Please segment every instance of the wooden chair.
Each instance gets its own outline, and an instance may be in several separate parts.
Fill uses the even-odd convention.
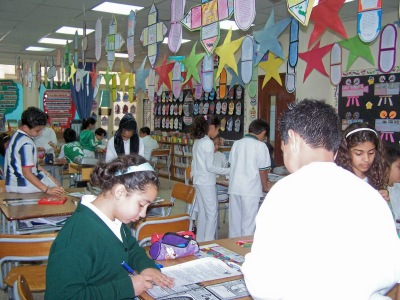
[[[22,273],[28,281],[30,285],[31,290],[35,292],[41,292],[45,290],[46,284],[46,264],[29,264],[28,262],[39,261],[47,261],[51,246],[58,233],[52,233],[50,234],[14,235],[0,235],[0,265],[1,269],[0,276],[0,288],[5,289],[12,289],[15,282]],[[22,262],[26,262],[22,265],[19,264]]]
[[[135,237],[139,243],[140,246],[145,246],[149,245],[151,237],[154,233],[163,234],[167,232],[189,231],[192,230],[192,221],[189,214],[179,214],[177,215],[168,216],[162,217],[156,217],[146,218],[139,222],[136,230],[134,234]]]
[[[70,174],[74,174],[76,175],[75,179],[75,183],[73,185],[77,186],[77,182],[86,182],[90,181],[90,177],[94,169],[94,167],[85,167],[75,163],[69,163],[68,166],[68,173]]]
[[[191,166],[187,166],[185,169],[185,174],[184,181],[186,185],[193,185],[193,177],[191,175]]]
[[[30,289],[29,285],[24,275],[20,275],[14,284],[14,299],[17,300],[34,300],[32,292]]]
[[[171,149],[153,149],[151,153],[150,160],[150,161],[153,166],[153,167],[157,174],[160,174],[160,170],[164,170],[167,171],[170,186],[171,188]]]
[[[183,183],[178,182],[173,185],[170,200],[173,204],[177,199],[186,203],[186,205],[184,213],[188,213],[191,217],[193,214],[194,204],[196,191],[194,187]],[[165,215],[169,216],[171,212],[172,208],[173,207],[169,207],[166,214]]]

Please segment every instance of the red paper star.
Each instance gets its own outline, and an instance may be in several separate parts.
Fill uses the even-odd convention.
[[[322,61],[323,57],[329,52],[330,52],[333,45],[334,44],[330,44],[320,48],[320,41],[318,41],[316,45],[310,50],[306,52],[300,53],[299,52],[299,57],[303,60],[307,62],[306,70],[305,71],[303,81],[304,82],[313,69],[315,69],[325,76],[328,76]]]
[[[92,63],[92,71],[89,72],[91,79],[91,83],[93,88],[95,88],[96,84],[97,76],[98,78],[98,73],[96,71],[95,65],[96,64]]]
[[[314,28],[312,34],[311,32],[308,48],[310,48],[314,43],[323,33],[328,27],[335,32],[336,32],[346,39],[347,39],[347,34],[345,29],[339,16],[339,11],[345,2],[345,0],[320,0],[318,5],[313,9],[309,20],[314,22]]]
[[[189,80],[184,84],[183,83],[183,87],[187,85],[191,90],[195,89],[193,87],[193,83],[191,79]],[[185,78],[186,78],[188,72],[187,71],[183,71],[185,72],[182,72],[182,77]]]
[[[162,84],[165,83],[169,90],[172,90],[171,85],[171,81],[168,75],[172,70],[174,66],[174,62],[172,63],[167,63],[166,55],[164,55],[163,61],[161,66],[158,66],[154,68],[156,72],[159,76],[159,80],[158,83],[160,88]]]

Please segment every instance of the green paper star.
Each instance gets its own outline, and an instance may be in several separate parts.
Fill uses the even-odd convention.
[[[110,74],[109,71],[109,67],[107,67],[106,72],[107,73],[103,74],[104,80],[105,78],[106,88],[107,90],[111,90],[110,81],[113,78],[114,74]]]
[[[374,59],[371,52],[369,45],[369,43],[366,43],[362,42],[357,33],[354,37],[338,42],[341,46],[349,50],[349,55],[347,65],[347,71],[348,71],[357,58],[360,57],[364,58],[366,61],[373,65],[374,65]]]
[[[189,81],[189,79],[193,76],[194,79],[199,83],[200,83],[200,79],[197,67],[198,64],[201,60],[204,57],[205,53],[195,54],[195,50],[197,45],[197,41],[193,47],[189,56],[183,60],[182,61],[183,64],[187,70],[187,74],[185,80],[182,84],[182,85]]]

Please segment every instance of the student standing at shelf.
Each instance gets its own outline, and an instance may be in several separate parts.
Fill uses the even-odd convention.
[[[192,136],[196,139],[193,146],[193,156],[191,167],[192,167],[193,183],[196,189],[196,201],[198,204],[197,237],[198,242],[207,241],[215,239],[218,209],[218,204],[216,192],[216,174],[225,175],[229,173],[229,168],[216,167],[213,163],[214,153],[214,145],[212,139],[218,135],[220,127],[220,120],[216,117],[206,116],[199,116],[194,119],[192,130]]]
[[[137,133],[137,124],[135,119],[132,114],[125,114],[119,123],[119,127],[112,138],[108,141],[106,155],[106,163],[111,161],[119,156],[127,154],[138,154],[144,157],[144,146],[142,142]]]
[[[251,252],[245,256],[245,261],[241,269],[248,289],[254,299],[338,300],[371,299],[389,299],[382,295],[400,280],[400,241],[397,235],[390,210],[378,192],[364,181],[334,163],[334,158],[339,146],[342,134],[340,118],[332,107],[321,101],[305,100],[293,104],[280,116],[279,127],[284,163],[291,174],[280,180],[269,191],[256,218],[256,229]]]
[[[148,160],[150,161],[151,155],[152,150],[155,149],[159,148],[158,142],[151,137],[150,134],[150,128],[148,127],[142,127],[139,131],[139,135],[144,146],[144,157]]]
[[[91,195],[85,195],[75,211],[63,227],[51,247],[46,274],[46,286],[45,299],[133,299],[156,285],[162,288],[173,287],[173,279],[161,273],[152,259],[147,256],[146,252],[132,235],[130,229],[127,224],[146,217],[146,211],[157,195],[159,185],[159,181],[152,167],[143,157],[136,155],[124,155],[114,160],[110,163],[98,163],[91,176],[91,183],[103,191],[97,196]]]
[[[28,193],[39,192],[54,196],[61,196],[65,193],[59,182],[38,164],[37,148],[34,142],[34,137],[39,136],[41,132],[46,125],[47,121],[47,115],[39,109],[34,107],[29,107],[21,114],[21,126],[13,135],[6,151],[5,164],[6,190],[8,192]]]
[[[259,206],[260,198],[263,197],[263,192],[268,192],[268,174],[271,164],[269,152],[264,140],[269,135],[269,125],[265,120],[257,119],[250,123],[249,128],[249,134],[247,134],[241,139],[235,142],[232,147],[229,158],[230,167],[231,167],[229,178],[229,187],[228,191],[230,200],[229,209],[229,238],[255,234],[255,218],[257,214]]]
[[[83,148],[85,156],[86,157],[94,158],[95,156],[95,150],[98,145],[101,145],[102,142],[97,140],[93,131],[94,128],[96,124],[96,120],[94,118],[90,117],[88,118],[83,120],[80,135],[80,142]]]

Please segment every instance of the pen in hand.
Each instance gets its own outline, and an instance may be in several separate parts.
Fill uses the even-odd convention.
[[[120,264],[129,272],[127,273],[130,273],[131,275],[135,275],[135,273],[133,269],[124,261]]]

